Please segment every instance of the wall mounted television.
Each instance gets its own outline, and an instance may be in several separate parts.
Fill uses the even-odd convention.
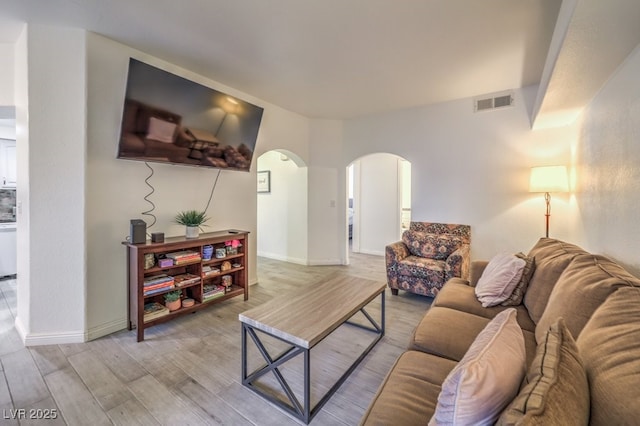
[[[128,74],[117,158],[144,161],[208,167],[249,172],[264,108],[257,106],[131,58],[129,62]]]

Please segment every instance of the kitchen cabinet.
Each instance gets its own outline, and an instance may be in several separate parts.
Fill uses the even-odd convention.
[[[1,180],[0,183],[3,188],[16,188],[16,144],[15,140],[0,140],[0,176]]]

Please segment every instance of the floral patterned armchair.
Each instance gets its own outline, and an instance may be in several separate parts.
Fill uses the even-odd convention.
[[[431,223],[426,222],[411,222],[410,229],[404,232],[401,241],[386,246],[385,255],[388,283],[393,295],[397,295],[399,289],[426,296],[435,297],[446,281],[454,277],[469,279],[470,255],[470,238],[471,230],[469,225]]]

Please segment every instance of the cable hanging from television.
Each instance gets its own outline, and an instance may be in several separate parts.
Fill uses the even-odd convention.
[[[148,197],[149,197],[155,192],[155,188],[149,182],[150,178],[154,175],[154,171],[152,167],[146,162],[143,163],[149,168],[150,172],[149,176],[145,180],[145,184],[152,190],[143,197],[145,201],[151,205],[151,208],[141,213],[143,215],[149,216],[153,218],[151,224],[147,225],[147,230],[155,224],[157,220],[156,216],[152,213],[156,206]]]
[[[222,169],[218,169],[218,171],[212,187],[208,201],[205,208],[203,212],[206,213],[208,209],[214,193],[215,189],[217,185],[218,180],[220,176]]]

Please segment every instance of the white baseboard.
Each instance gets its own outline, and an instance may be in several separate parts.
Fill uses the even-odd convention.
[[[308,265],[307,259],[297,258],[293,257],[285,256],[278,254],[266,252],[257,252],[257,256],[271,259],[276,260],[302,265]]]
[[[88,341],[96,339],[113,333],[128,328],[128,322],[126,318],[122,318],[120,319],[114,320],[104,324],[99,325],[95,327],[90,328],[87,332],[87,339]]]
[[[82,343],[86,341],[84,332],[79,331],[77,332],[53,333],[36,333],[26,336],[24,343],[26,347],[34,346],[64,344]]]
[[[35,346],[61,344],[68,344],[81,343],[101,337],[127,328],[127,319],[118,319],[105,324],[100,325],[91,329],[86,332],[82,331],[77,331],[57,333],[27,333],[19,317],[15,319],[15,327],[24,345],[28,347]]]
[[[347,264],[341,259],[312,259],[308,261],[307,265],[312,266],[327,266],[338,265],[342,265]]]
[[[386,252],[382,251],[370,250],[366,249],[362,249],[358,252],[360,253],[369,255],[384,256]]]
[[[31,333],[23,337],[23,342],[26,347],[48,345],[82,343],[86,341],[84,331],[77,331],[75,332],[53,333]]]
[[[321,266],[342,265],[346,264],[344,260],[336,258],[324,259],[305,259],[286,256],[281,255],[272,253],[264,252],[258,252],[257,256],[301,265],[306,266]]]

